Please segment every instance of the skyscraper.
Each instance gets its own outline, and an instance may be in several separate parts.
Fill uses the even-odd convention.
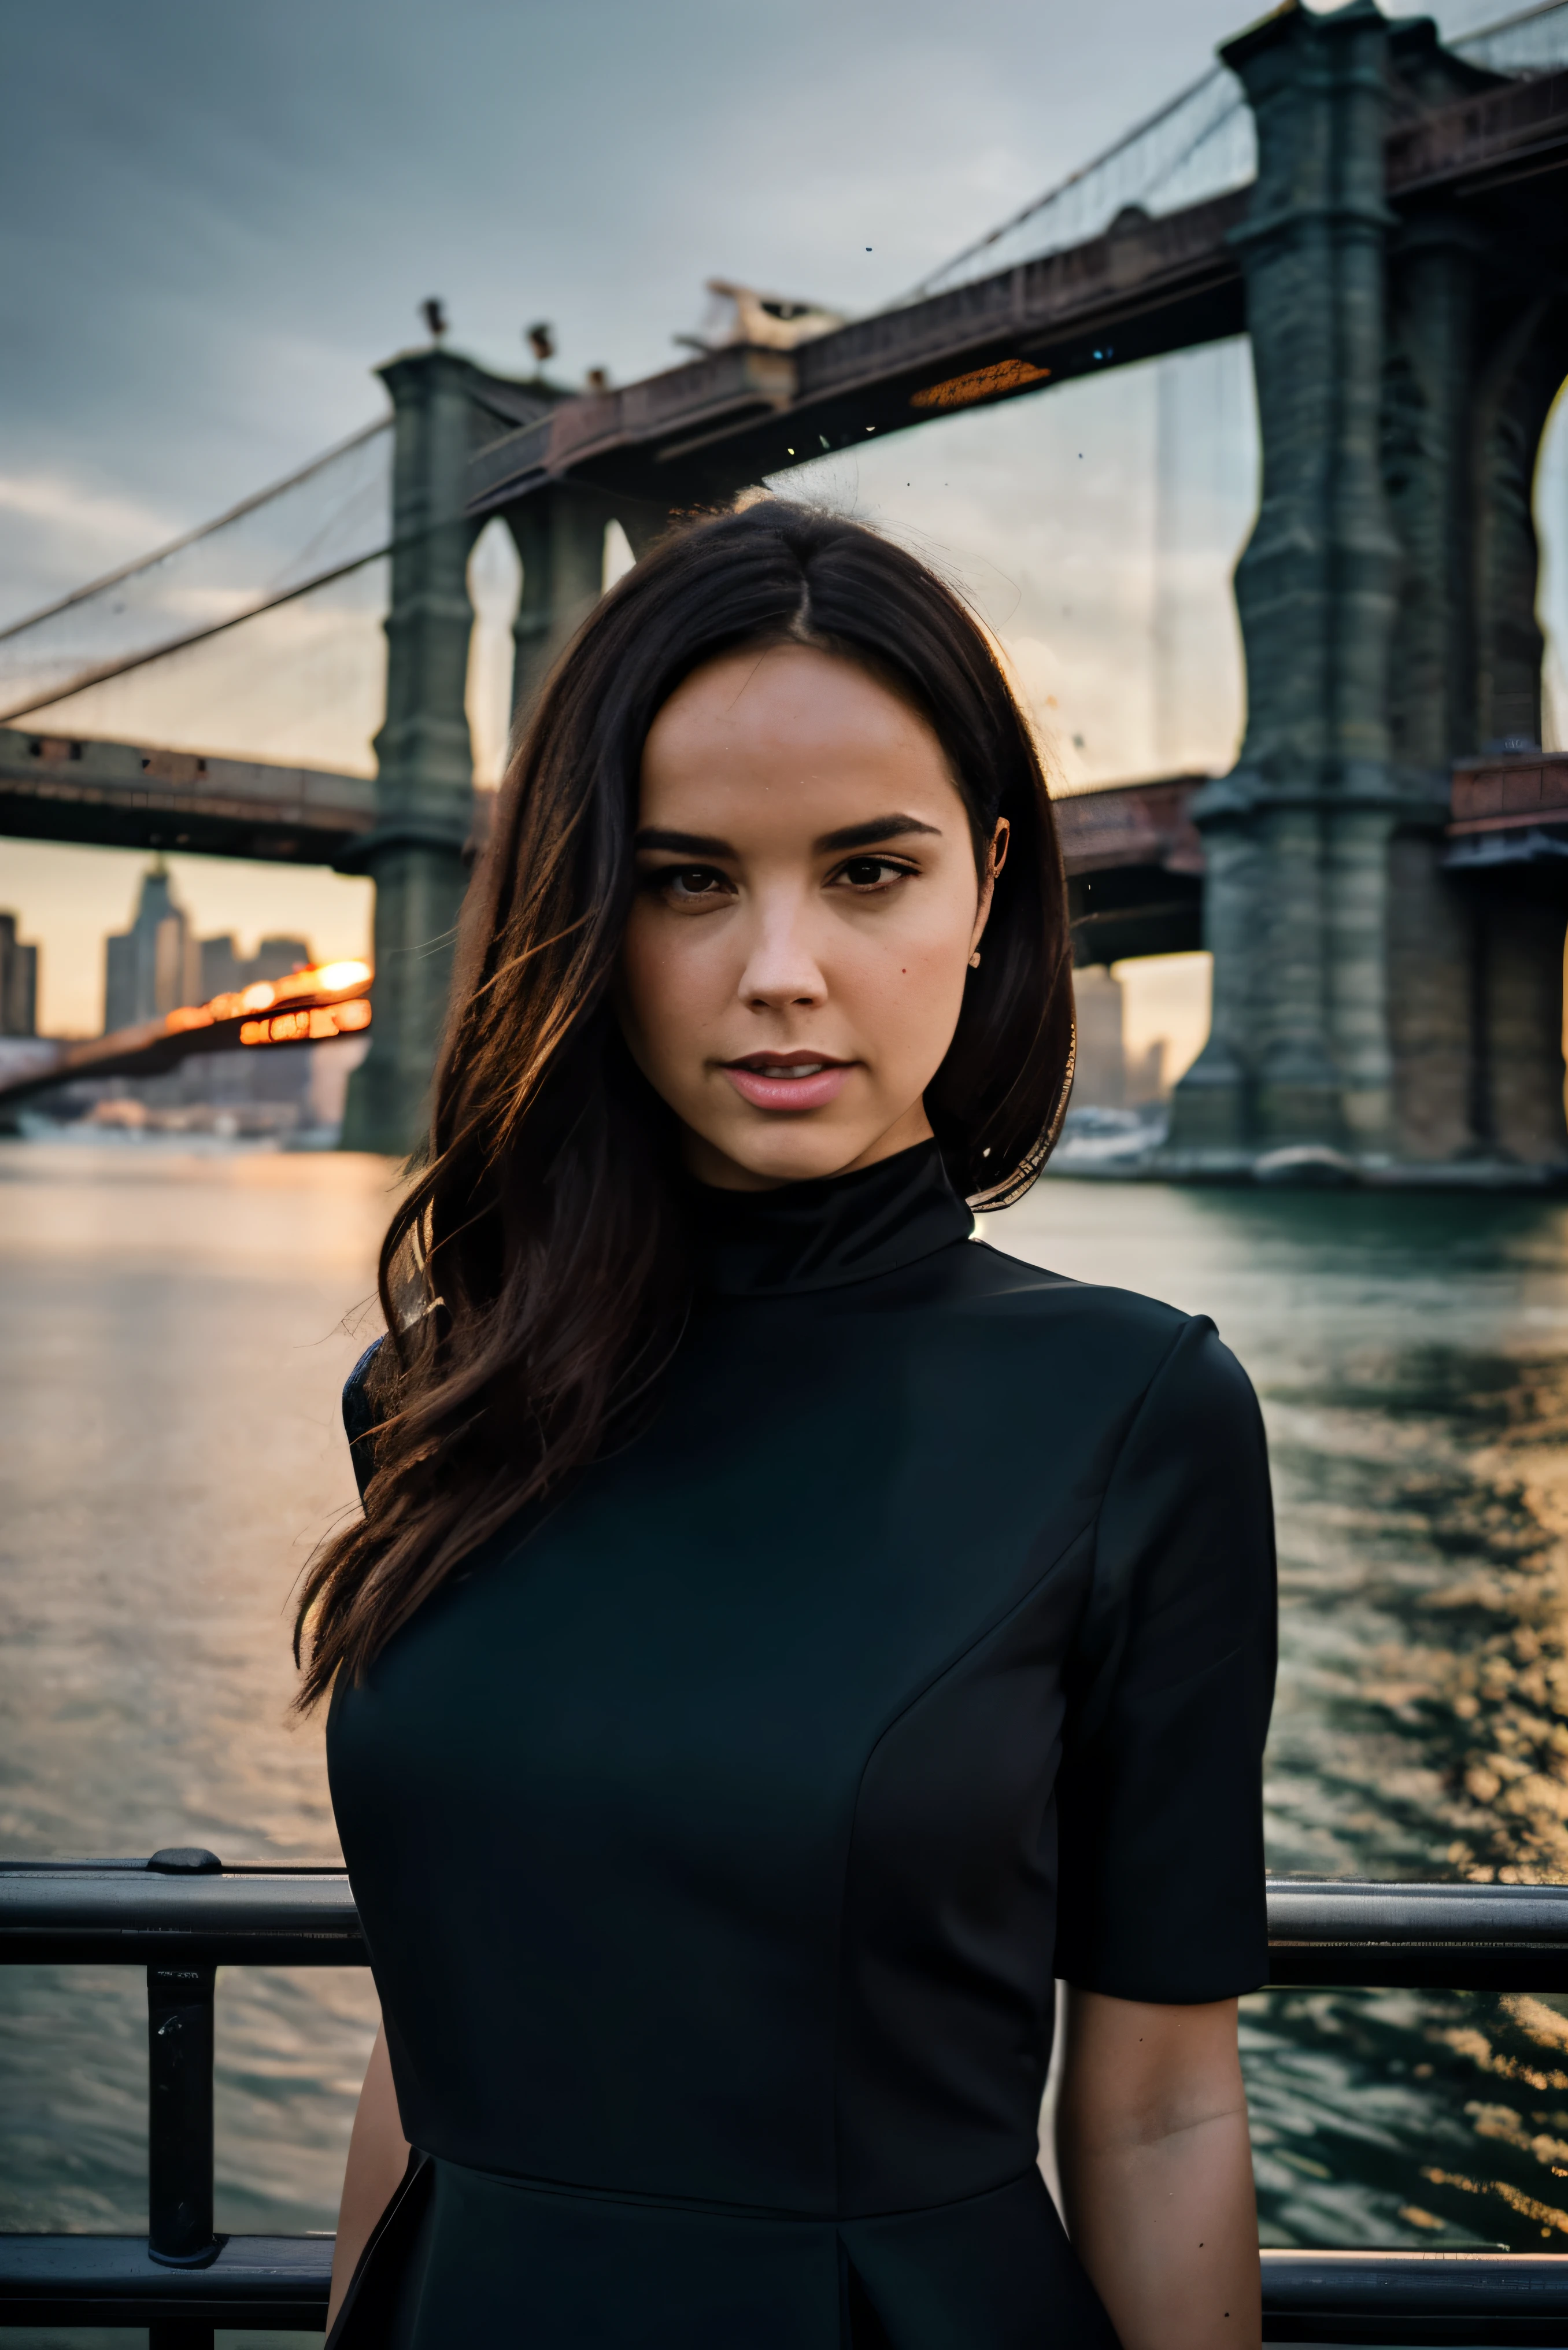
[[[37,946],[18,941],[16,916],[0,912],[0,1036],[32,1036],[36,1033]]]
[[[157,859],[143,879],[136,914],[129,931],[106,939],[105,1033],[151,1020],[196,998],[200,987],[200,958],[187,917],[176,901],[161,858]]]
[[[255,953],[244,958],[238,953],[233,934],[226,933],[201,941],[198,952],[198,984],[195,1000],[205,1002],[221,993],[239,991],[257,981],[275,981],[309,965],[313,960],[311,945],[304,939],[274,934],[262,938]]]

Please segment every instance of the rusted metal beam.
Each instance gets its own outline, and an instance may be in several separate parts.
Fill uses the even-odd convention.
[[[1386,190],[1394,203],[1442,188],[1462,197],[1541,170],[1568,168],[1568,71],[1555,71],[1474,95],[1400,125],[1390,132],[1386,146]]]
[[[1454,770],[1449,833],[1451,838],[1549,824],[1568,827],[1568,753],[1528,752],[1461,762]]]
[[[1189,815],[1189,805],[1208,777],[1186,775],[1062,795],[1054,804],[1067,879],[1075,962],[1080,966],[1196,950],[1202,944],[1201,913],[1204,863],[1201,839]]]
[[[1200,878],[1204,868],[1202,841],[1188,813],[1191,801],[1210,777],[1194,775],[1143,783],[1113,785],[1060,796],[1053,803],[1065,868],[1069,878],[1130,866]]]

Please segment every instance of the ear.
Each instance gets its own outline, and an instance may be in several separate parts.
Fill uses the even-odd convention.
[[[971,952],[978,947],[988,922],[997,878],[1005,863],[1009,847],[1011,827],[1007,818],[999,818],[988,847],[985,868],[981,879],[976,917],[971,941]]]

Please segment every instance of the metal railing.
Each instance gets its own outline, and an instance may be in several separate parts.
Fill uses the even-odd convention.
[[[0,1863],[0,1964],[92,1962],[145,1966],[149,2004],[149,2226],[146,2237],[0,2234],[0,2328],[83,2325],[148,2330],[152,2350],[211,2350],[213,2328],[319,2333],[324,2327],[332,2249],[330,2238],[220,2235],[213,2230],[213,2074],[214,1973],[218,1964],[365,1965],[369,1960],[346,1874],[335,1868],[225,1867],[212,1853],[182,1847],[142,1860]],[[1350,1986],[1490,1991],[1568,1990],[1568,1887],[1286,1880],[1270,1882],[1271,1984],[1282,1987]],[[1568,2345],[1568,2255],[1269,2251],[1264,2251],[1265,2340],[1274,2344]]]

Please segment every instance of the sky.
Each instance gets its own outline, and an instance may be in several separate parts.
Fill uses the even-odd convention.
[[[0,145],[0,624],[194,525],[367,422],[383,405],[373,366],[422,337],[417,306],[431,294],[445,301],[453,347],[502,371],[524,371],[524,328],[550,319],[566,381],[602,365],[621,381],[678,360],[670,338],[701,321],[703,279],[722,274],[857,313],[883,305],[1194,80],[1247,11],[1234,0],[797,0],[786,10],[749,0],[276,0],[250,8],[196,0],[4,0],[7,133]],[[1147,589],[1141,574],[1070,581],[1085,548],[1110,544],[1143,494],[1125,451],[1149,442],[1152,407],[1128,375],[1108,400],[1042,400],[904,437],[826,494],[883,515],[958,567],[997,627],[1015,626],[1042,708],[1069,669],[1083,713],[1061,721],[1066,780],[1148,768],[1161,752],[1108,653],[1096,679],[1090,651]],[[0,841],[0,898],[44,943],[45,1021],[56,1028],[92,1029],[101,990],[100,935],[128,920],[143,859]],[[201,931],[312,928],[322,955],[363,949],[364,885],[189,859],[181,886]],[[1223,764],[1238,712],[1239,664],[1222,597],[1240,516],[1232,481],[1220,496],[1206,586],[1216,616],[1213,761]],[[1048,487],[1032,547],[1006,540],[1022,470]],[[1243,359],[1213,359],[1245,435]],[[1452,0],[1456,26],[1501,14],[1482,0]],[[1195,377],[1194,414],[1215,403]]]
[[[416,307],[430,293],[447,302],[453,342],[487,364],[522,369],[522,329],[536,317],[554,321],[566,379],[601,364],[623,380],[675,361],[670,337],[699,323],[705,277],[728,274],[856,311],[879,307],[1196,78],[1246,10],[1240,0],[269,0],[263,8],[214,7],[203,0],[65,0],[48,8],[6,0],[7,137],[0,147],[0,476],[17,545],[0,578],[0,611],[24,609],[112,556],[129,556],[313,455],[379,411],[370,368],[421,336]]]

